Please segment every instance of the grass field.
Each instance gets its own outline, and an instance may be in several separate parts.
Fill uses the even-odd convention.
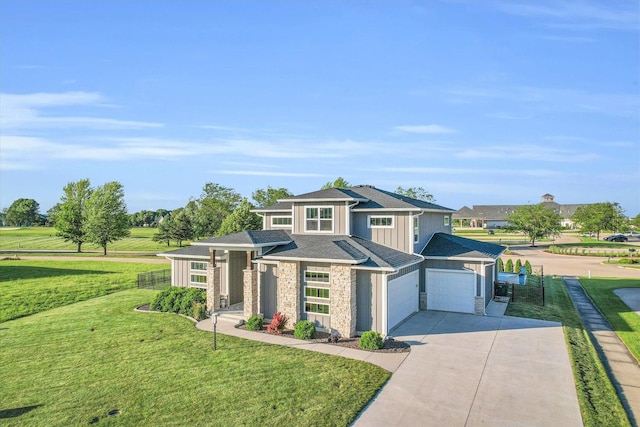
[[[464,237],[471,239],[505,245],[518,245],[530,243],[530,241],[521,233],[508,232],[504,230],[494,230],[494,234],[488,234],[488,230],[484,229],[464,228],[456,228],[453,234],[457,236]],[[543,239],[539,240],[536,240],[536,243],[541,242],[551,242],[551,239]]]
[[[137,273],[163,269],[167,266],[155,264],[125,263],[98,261],[60,261],[51,259],[42,261],[12,260],[0,260],[0,322],[37,313],[61,306],[126,289],[136,287]]]
[[[212,351],[211,334],[197,329],[190,320],[174,315],[133,312],[133,307],[150,301],[154,291],[128,290],[52,310],[1,324],[0,385],[2,424],[10,426],[137,425],[206,425],[289,426],[347,426],[390,376],[388,372],[371,364],[329,355],[245,340],[222,335],[218,335],[218,351]],[[112,409],[121,412],[115,417],[108,417]]]
[[[56,236],[56,229],[52,227],[27,227],[18,229],[16,228],[0,228],[0,250],[57,250],[74,251],[78,248],[73,242],[66,242],[61,238]],[[108,251],[136,251],[159,252],[174,249],[178,247],[173,241],[170,247],[165,244],[152,241],[152,237],[157,231],[157,229],[151,228],[131,228],[131,236],[112,243],[107,246]],[[82,245],[82,251],[101,251],[101,248],[94,244],[86,243]],[[188,245],[191,242],[185,241],[182,246]]]
[[[554,321],[562,323],[575,379],[584,425],[588,427],[611,426],[630,426],[629,421],[595,349],[592,344],[578,314],[573,305],[562,279],[556,278],[546,278],[545,306],[537,306],[513,303],[509,303],[506,315],[524,317]]]
[[[620,288],[640,288],[640,279],[598,278],[590,278],[581,277],[580,281],[587,293],[607,319],[613,328],[636,358],[640,360],[640,317],[627,306],[613,291]]]

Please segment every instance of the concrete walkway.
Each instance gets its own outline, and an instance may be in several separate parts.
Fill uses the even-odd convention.
[[[391,372],[395,372],[404,361],[410,353],[408,352],[386,353],[379,353],[343,347],[335,345],[303,341],[301,340],[284,336],[261,333],[235,328],[233,323],[226,321],[218,321],[216,328],[217,332],[246,339],[280,345],[328,354],[336,355],[344,357],[368,362],[381,367]],[[203,330],[212,331],[212,323],[210,318],[201,321],[196,324],[196,327]]]
[[[353,424],[358,427],[383,426],[536,426],[582,426],[581,415],[562,327],[559,323],[524,318],[479,316],[431,311],[424,311],[416,314],[395,330],[394,337],[413,344],[411,353],[379,393]]]
[[[605,366],[629,417],[632,425],[637,426],[640,419],[640,366],[634,357],[587,295],[576,277],[563,277],[571,298],[587,330],[590,334],[602,361]]]

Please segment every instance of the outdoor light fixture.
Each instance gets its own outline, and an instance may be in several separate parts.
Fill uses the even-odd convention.
[[[216,335],[217,332],[216,329],[218,315],[214,313],[211,317],[213,326],[213,349],[214,351],[217,350]]]

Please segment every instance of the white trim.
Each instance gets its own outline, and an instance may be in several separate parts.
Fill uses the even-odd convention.
[[[345,223],[346,225],[346,233],[348,236],[352,236],[351,229],[351,216],[353,207],[354,207],[361,202],[357,201],[356,202],[350,205],[346,202],[345,201],[346,209],[346,213],[345,211],[346,219]]]
[[[425,261],[426,260],[439,260],[462,261],[474,261],[478,262],[487,261],[496,261],[491,257],[476,258],[470,257],[454,257],[432,256],[424,256]]]
[[[419,243],[420,241],[420,215],[413,215],[411,216],[412,220],[411,226],[410,239],[413,243],[414,248],[415,250],[415,245]],[[415,223],[417,220],[417,235],[416,234],[416,228]]]
[[[305,299],[305,302],[315,302],[306,300],[308,298],[316,299],[325,300],[330,302],[331,291],[329,287],[309,286],[305,285],[303,288],[305,291],[304,295],[303,295]],[[321,289],[329,291],[329,297],[325,297],[313,296],[306,295],[306,289]],[[306,282],[309,283],[320,283],[318,282]]]
[[[295,261],[314,262],[336,263],[343,264],[358,264],[366,262],[368,258],[357,260],[353,260],[349,261],[345,260],[327,259],[315,258],[288,257],[284,257],[275,255],[266,255],[262,257],[262,259],[271,260]]]
[[[382,312],[381,327],[383,336],[387,336],[389,331],[388,330],[388,275],[386,274],[382,276]]]
[[[293,227],[293,216],[283,215],[273,215],[275,216],[270,216],[270,229],[274,229],[291,228]],[[291,220],[291,224],[274,224],[273,221],[276,218],[286,218]]]
[[[193,242],[192,245],[197,246],[205,246],[213,249],[220,250],[246,249],[254,249],[271,246],[285,245],[291,243],[293,240],[286,240],[288,241],[275,242],[271,242],[255,244],[248,243],[228,244],[213,243],[197,242]]]
[[[330,271],[326,271],[316,270],[312,269],[305,269],[304,272],[303,276],[305,280],[303,281],[306,283],[313,283],[330,284],[331,282],[331,275]],[[307,273],[319,273],[326,274],[328,275],[328,279],[326,282],[322,281],[317,281],[313,280],[309,281],[305,279],[307,279]]]
[[[443,226],[446,227],[451,227],[451,216],[449,215],[444,215],[443,217],[444,219]]]
[[[318,205],[310,206],[304,205],[303,208],[304,232],[311,234],[333,234],[335,229],[335,219],[334,215],[335,211],[335,206],[331,205]],[[321,218],[320,213],[322,209],[331,209],[331,230],[321,230],[321,220],[327,221],[327,218]],[[317,219],[309,219],[305,216],[308,209],[317,209]],[[310,220],[317,220],[318,230],[307,230],[307,222]]]
[[[307,199],[299,198],[291,199],[293,198],[285,199],[278,199],[277,202],[288,202],[292,203],[309,202],[334,202],[349,201],[366,202],[370,199],[360,198],[345,197],[343,198],[311,198]]]
[[[372,229],[391,229],[395,228],[395,215],[367,215],[367,228]],[[391,225],[372,225],[370,220],[376,218],[390,218],[391,220]]]
[[[331,316],[332,309],[331,308],[330,304],[322,302],[306,301],[304,301],[303,312],[306,313],[311,313],[312,315],[325,316]],[[323,305],[328,307],[328,313],[320,313],[306,310],[306,306],[307,302],[309,304]]]
[[[169,260],[180,259],[200,259],[209,260],[209,256],[193,255],[174,255],[160,254],[156,254],[156,256],[160,256],[164,257]],[[220,257],[216,256],[216,259],[222,259],[222,257]]]

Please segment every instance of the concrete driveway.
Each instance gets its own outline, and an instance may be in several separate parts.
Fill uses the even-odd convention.
[[[582,422],[571,368],[561,327],[559,323],[512,317],[492,317],[421,310],[392,333],[395,338],[412,342],[411,353],[385,386],[355,422],[354,426],[474,426],[479,425],[502,426],[581,426]]]

